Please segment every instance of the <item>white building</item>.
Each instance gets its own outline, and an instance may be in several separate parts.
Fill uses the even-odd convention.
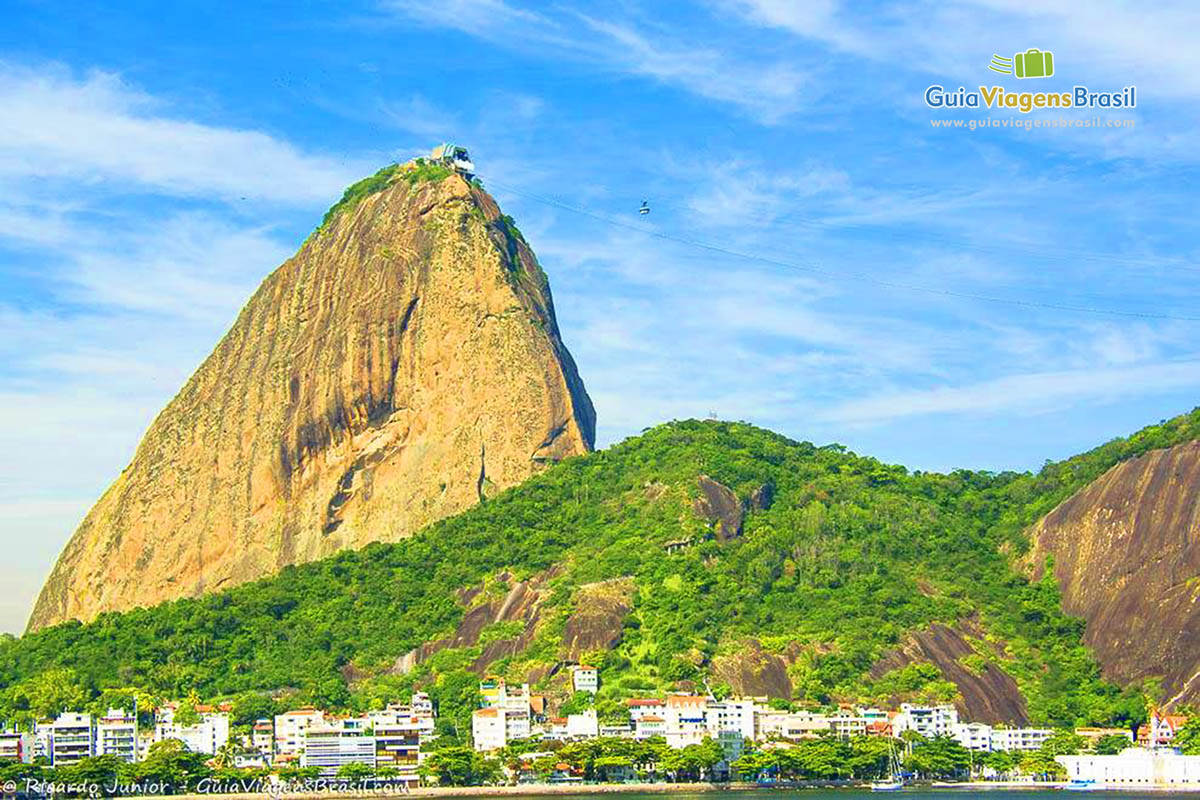
[[[35,759],[44,759],[48,761],[52,758],[53,721],[44,721],[37,723],[35,727],[34,754]]]
[[[488,743],[496,741],[491,729],[497,720],[502,720],[504,729],[502,747],[509,741],[528,738],[532,733],[531,720],[530,693],[528,684],[523,684],[518,688],[509,687],[502,678],[489,677],[480,683],[480,691],[483,701],[484,710],[493,710],[498,712],[495,718],[487,715],[481,718],[481,725]],[[482,749],[476,739],[476,750]],[[472,726],[474,732],[475,720],[473,716]]]
[[[1068,755],[1055,758],[1065,769],[1070,780],[1090,783],[1096,786],[1118,789],[1176,789],[1200,787],[1200,756],[1183,756],[1169,750],[1149,750],[1142,748],[1130,748],[1117,755]]]
[[[566,731],[568,739],[577,739],[596,738],[599,734],[599,728],[597,715],[595,709],[589,708],[581,713],[568,715],[566,722]]]
[[[1049,729],[1035,728],[993,728],[991,736],[991,750],[996,751],[1013,751],[1036,750],[1052,735],[1053,731]]]
[[[774,739],[784,739],[792,741],[813,738],[830,733],[832,729],[829,717],[821,714],[806,711],[790,712],[772,710],[758,713],[756,721],[756,739],[763,741]]]
[[[472,739],[475,750],[482,752],[489,752],[503,748],[507,742],[505,716],[504,710],[499,708],[484,708],[474,711],[472,717]]]
[[[29,733],[12,730],[0,730],[0,762],[32,763],[34,756],[34,736]]]
[[[167,705],[158,710],[155,729],[155,741],[174,739],[182,741],[189,751],[214,755],[229,741],[229,715],[222,711],[207,711],[199,713],[199,721],[191,724],[179,724],[175,718],[175,706]]]
[[[641,717],[649,715],[660,718],[665,718],[665,704],[662,700],[655,698],[639,698],[627,700],[627,704],[631,721],[635,726]]]
[[[71,712],[64,712],[50,725],[50,757],[52,766],[57,767],[75,763],[83,758],[95,756],[95,736],[93,720],[90,714]]]
[[[990,752],[992,748],[992,727],[983,723],[958,723],[953,728],[953,738],[968,750],[983,752]]]
[[[303,750],[301,756],[301,767],[317,767],[323,777],[335,776],[341,767],[354,763],[362,764],[374,770],[376,766],[376,741],[374,736],[366,735],[366,721],[352,718],[325,725],[311,726],[305,730]]]
[[[755,739],[755,702],[750,699],[728,699],[723,701],[709,701],[704,710],[706,728],[714,739],[721,733],[736,733],[744,739]]]
[[[634,730],[634,737],[637,739],[646,739],[658,736],[666,738],[667,732],[667,723],[664,717],[651,714],[643,714],[636,720]]]
[[[843,739],[849,739],[853,737],[865,735],[869,720],[865,717],[848,708],[841,708],[836,712],[828,717],[829,724],[835,735]]]
[[[121,709],[110,708],[105,715],[96,721],[96,753],[101,756],[112,755],[124,761],[132,763],[138,759],[138,732],[136,716]]]
[[[385,711],[368,713],[368,719],[374,733],[376,744],[376,769],[389,767],[397,771],[399,779],[406,781],[411,786],[415,786],[419,779],[417,770],[423,758],[423,746],[435,738],[436,721],[432,703],[426,693],[415,693],[409,705],[389,705]]]
[[[252,730],[250,740],[251,748],[269,760],[274,751],[274,724],[272,719],[261,718],[255,721]]]
[[[688,695],[669,695],[665,702],[666,738],[668,745],[677,749],[702,742],[709,734],[707,723],[708,698],[702,696]]]
[[[913,731],[926,738],[932,738],[936,736],[951,736],[955,725],[959,723],[957,709],[952,705],[925,706],[903,703],[899,714],[893,718],[893,735],[898,737],[905,731]]]
[[[578,665],[572,668],[572,682],[574,691],[578,692],[582,691],[594,694],[598,691],[599,685],[598,669],[588,665]]]
[[[279,755],[296,756],[303,752],[306,731],[312,726],[323,726],[325,722],[324,710],[307,707],[274,716],[274,754]]]

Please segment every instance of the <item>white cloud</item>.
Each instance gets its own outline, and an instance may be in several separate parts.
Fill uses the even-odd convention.
[[[824,421],[849,424],[892,422],[907,417],[934,414],[992,415],[1002,413],[1044,413],[1084,401],[1107,402],[1123,397],[1135,396],[1143,397],[1175,390],[1200,386],[1200,359],[1104,368],[1085,368],[1067,371],[1018,374],[961,386],[881,394],[836,405],[820,414]]]
[[[261,199],[279,203],[302,205],[327,201],[364,172],[362,165],[346,164],[332,158],[306,154],[289,143],[262,132],[202,124],[169,116],[163,103],[131,87],[116,74],[94,71],[80,78],[57,66],[37,71],[0,62],[0,177],[68,178],[108,183],[126,192],[135,185],[153,193],[178,196]]]
[[[703,98],[733,105],[765,123],[773,125],[802,107],[809,80],[806,72],[786,59],[741,58],[728,52],[735,39],[708,42],[682,33],[679,29],[651,28],[626,20],[603,19],[554,7],[534,12],[500,0],[461,0],[433,5],[415,0],[384,0],[381,9],[419,23],[453,29],[503,47],[589,64],[619,74],[643,77]]]

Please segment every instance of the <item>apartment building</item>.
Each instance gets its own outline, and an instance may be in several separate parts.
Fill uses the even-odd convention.
[[[101,756],[111,755],[130,763],[138,760],[138,729],[136,716],[131,712],[127,712],[123,709],[109,708],[105,714],[96,721],[96,753]]]
[[[953,728],[952,737],[966,749],[981,752],[990,752],[992,748],[992,727],[983,723],[957,723]]]
[[[905,731],[913,731],[926,738],[938,736],[952,736],[955,725],[959,722],[957,710],[953,705],[945,705],[927,706],[905,703],[901,705],[900,713],[893,718],[892,723],[894,735],[898,736]]]
[[[34,758],[34,736],[30,733],[13,730],[0,730],[0,764],[13,763],[31,763]]]
[[[84,758],[95,756],[95,730],[92,715],[75,712],[63,712],[50,726],[50,759],[52,766],[59,767],[75,763]]]
[[[303,751],[306,731],[311,727],[325,725],[325,711],[310,707],[306,707],[276,715],[274,719],[274,755],[299,756]]]
[[[597,668],[587,665],[576,665],[571,669],[573,690],[577,692],[582,691],[594,694],[598,691],[599,685],[599,677]]]
[[[668,745],[675,748],[682,748],[692,744],[699,744],[708,736],[707,715],[708,699],[702,696],[673,694],[667,697],[665,703],[666,737]]]
[[[301,754],[301,766],[318,768],[322,777],[334,777],[342,767],[351,764],[361,764],[375,770],[377,765],[376,754],[377,744],[375,736],[367,734],[366,720],[353,718],[307,727],[304,732],[304,742]]]
[[[1014,751],[1037,750],[1054,732],[1050,729],[1034,728],[993,728],[991,735],[991,751]]]
[[[176,720],[176,706],[169,704],[160,708],[156,716],[155,733],[156,741],[175,739],[182,741],[189,751],[214,755],[229,741],[229,714],[224,711],[212,710],[206,706],[204,712],[197,708],[199,719],[196,723],[183,724]]]

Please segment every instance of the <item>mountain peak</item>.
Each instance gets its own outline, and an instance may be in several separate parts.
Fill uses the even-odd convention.
[[[563,458],[591,450],[594,441],[595,411],[558,330],[548,281],[524,238],[484,189],[453,168],[422,159],[392,166],[351,186],[297,253],[263,281],[220,343],[148,429],[132,461],[88,514],[60,557],[36,604],[29,628],[221,589],[370,541],[398,541],[433,521],[455,513]]]

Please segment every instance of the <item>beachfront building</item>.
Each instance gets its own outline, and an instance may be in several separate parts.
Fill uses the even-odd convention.
[[[994,728],[991,737],[991,750],[996,751],[1020,751],[1037,750],[1053,733],[1052,729],[1040,728]]]
[[[705,708],[705,721],[707,729],[713,738],[724,732],[735,732],[743,739],[753,740],[755,733],[755,719],[756,703],[750,699],[731,699],[721,701],[709,701]]]
[[[306,707],[274,716],[274,755],[299,756],[303,751],[306,731],[312,727],[325,725],[325,711],[310,707]]]
[[[472,740],[476,751],[489,752],[503,748],[507,742],[505,716],[503,709],[497,708],[485,708],[474,711],[472,717]]]
[[[627,701],[630,719],[635,728],[638,722],[642,717],[647,715],[665,719],[665,704],[663,700],[655,698],[635,698]]]
[[[522,684],[519,688],[509,687],[502,678],[489,677],[480,683],[480,691],[483,701],[483,710],[498,712],[494,718],[489,715],[480,716],[480,724],[487,733],[489,740],[494,740],[490,732],[497,719],[503,722],[503,742],[527,738],[532,734],[531,705],[531,697],[528,684]],[[473,717],[473,731],[476,723]],[[476,749],[480,749],[476,741]]]
[[[634,730],[634,738],[639,739],[647,739],[655,737],[661,737],[666,738],[667,728],[666,718],[651,714],[643,714],[635,721]]]
[[[828,717],[829,724],[835,735],[842,739],[849,739],[856,736],[865,735],[869,722],[868,718],[860,714],[852,708],[842,706],[838,711]]]
[[[990,752],[992,748],[992,727],[985,723],[958,723],[953,726],[952,735],[955,740],[966,749],[979,752]]]
[[[308,727],[304,733],[304,745],[301,755],[301,767],[317,767],[323,777],[334,776],[344,766],[351,764],[362,764],[374,771],[376,767],[376,738],[368,734],[365,719],[349,718]]]
[[[694,744],[700,744],[709,734],[706,717],[708,702],[707,697],[692,695],[673,694],[667,696],[665,704],[666,736],[667,744],[674,748],[682,748]]]
[[[1148,722],[1140,726],[1137,735],[1137,743],[1144,748],[1171,747],[1176,733],[1186,721],[1186,716],[1163,714],[1155,711],[1150,714]]]
[[[34,737],[30,733],[13,730],[2,729],[0,733],[0,764],[15,763],[31,763],[34,758]]]
[[[959,722],[957,710],[952,704],[928,706],[903,703],[899,713],[892,720],[893,734],[898,737],[905,731],[912,731],[926,738],[932,738],[938,736],[951,736],[955,725]]]
[[[229,738],[229,716],[227,712],[207,706],[198,706],[196,710],[199,718],[195,723],[183,724],[176,720],[177,707],[173,704],[167,704],[157,711],[155,729],[155,741],[174,739],[180,740],[192,752],[214,755],[225,746]]]
[[[1088,784],[1098,788],[1129,789],[1200,789],[1200,756],[1183,756],[1171,750],[1150,750],[1142,748],[1130,748],[1117,755],[1075,755],[1059,756],[1055,759],[1062,764],[1070,781]]]
[[[90,714],[74,712],[64,712],[50,724],[50,760],[52,766],[58,767],[76,763],[82,759],[95,756],[95,735],[93,719]]]
[[[436,719],[432,702],[426,693],[416,692],[408,704],[389,704],[385,710],[369,712],[367,716],[368,724],[374,733],[376,766],[378,770],[387,767],[395,770],[399,779],[404,781],[411,787],[418,782],[417,770],[423,758],[424,747],[436,737]]]
[[[96,755],[111,755],[130,763],[138,760],[138,731],[136,717],[123,709],[109,708],[105,715],[99,718],[96,723]]]
[[[273,754],[274,742],[274,727],[273,720],[265,718],[255,720],[250,737],[250,747],[269,760]]]
[[[829,734],[832,730],[829,718],[823,714],[806,711],[792,712],[771,712],[759,713],[756,723],[756,738],[761,741],[780,739],[791,741],[815,738]]]

